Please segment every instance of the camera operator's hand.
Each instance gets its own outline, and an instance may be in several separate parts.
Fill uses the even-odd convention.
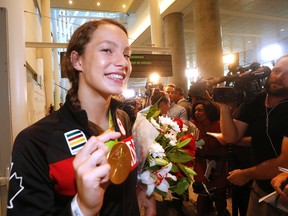
[[[288,193],[287,195],[284,191],[284,189],[288,190],[288,173],[282,173],[278,175],[271,180],[271,184],[277,193],[283,197],[284,198],[288,200]]]
[[[227,178],[232,184],[240,186],[244,185],[250,181],[251,180],[249,176],[248,175],[245,170],[237,169],[236,170],[232,170],[234,171],[229,172],[229,176]]]
[[[91,137],[84,146],[77,154],[73,162],[73,166],[75,171],[75,175],[78,195],[77,200],[79,207],[83,215],[97,215],[99,212],[102,206],[105,191],[108,185],[109,178],[110,172],[110,166],[107,159],[108,149],[105,143],[106,142],[112,139],[117,139],[121,134],[117,132],[108,132],[100,135],[96,137],[94,136]]]

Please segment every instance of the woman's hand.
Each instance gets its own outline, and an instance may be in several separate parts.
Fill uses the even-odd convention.
[[[108,185],[110,172],[110,166],[107,161],[108,149],[104,142],[120,137],[120,133],[116,132],[108,132],[100,135],[96,137],[94,136],[90,138],[84,146],[77,154],[73,162],[73,165],[75,173],[77,189],[78,197],[77,195],[77,200],[79,207],[84,215],[97,215],[102,207],[103,201],[104,193]]]

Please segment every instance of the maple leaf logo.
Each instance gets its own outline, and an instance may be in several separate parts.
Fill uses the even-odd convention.
[[[24,188],[23,184],[22,186],[23,177],[18,177],[16,172],[15,172],[11,175],[10,176],[9,181],[10,183],[8,184],[14,185],[14,187],[11,191],[12,194],[14,194],[10,199],[8,202],[7,207],[8,209],[12,209],[13,207],[13,201],[17,196]],[[13,163],[11,163],[11,170],[12,172]]]

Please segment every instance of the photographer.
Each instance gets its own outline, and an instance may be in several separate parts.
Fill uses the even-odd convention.
[[[220,109],[220,124],[224,140],[228,143],[237,143],[243,136],[249,126],[251,134],[251,149],[252,167],[244,169],[237,169],[230,172],[228,178],[231,183],[237,185],[243,185],[252,180],[254,180],[250,196],[249,205],[247,212],[247,216],[258,214],[262,216],[280,215],[278,211],[265,203],[258,203],[258,199],[274,191],[270,183],[271,179],[275,177],[279,173],[278,166],[287,167],[288,163],[288,85],[288,54],[278,60],[267,80],[266,85],[266,92],[259,95],[252,101],[240,105],[238,112],[233,120],[229,104],[224,102],[219,103]]]

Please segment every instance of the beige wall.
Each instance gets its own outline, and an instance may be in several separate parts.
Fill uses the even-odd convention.
[[[31,124],[45,116],[47,112],[45,108],[45,95],[43,83],[44,76],[43,73],[43,65],[42,50],[39,48],[26,48],[25,51],[26,58],[26,62],[29,67],[27,67],[27,98],[29,106],[28,107],[28,123]],[[41,42],[42,38],[41,19],[37,11],[33,0],[24,0],[25,16],[25,32],[26,30],[25,38],[25,42]],[[41,2],[37,1],[39,6],[41,12]]]

